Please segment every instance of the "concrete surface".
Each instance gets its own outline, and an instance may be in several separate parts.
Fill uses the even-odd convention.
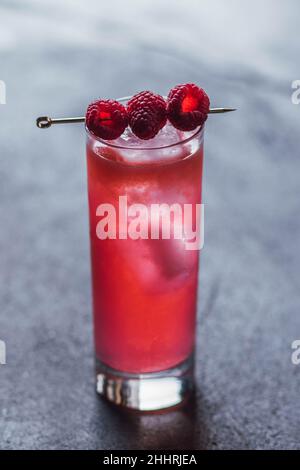
[[[273,0],[242,2],[238,0],[172,1],[74,1],[0,0],[0,79],[6,81],[7,105],[0,105],[0,308],[0,338],[7,344],[7,365],[0,365],[0,447],[4,449],[267,449],[300,448],[300,368],[291,363],[291,342],[300,338],[300,248],[299,137],[300,107],[291,103],[291,82],[299,78],[299,2]],[[205,246],[202,256],[197,359],[197,391],[192,402],[181,410],[155,415],[142,415],[120,412],[99,400],[94,392],[84,133],[82,125],[64,126],[41,132],[35,128],[35,117],[45,114],[60,116],[81,114],[90,100],[100,95],[106,97],[122,96],[149,88],[165,94],[173,84],[194,81],[204,86],[212,98],[212,105],[231,105],[239,108],[238,114],[211,118],[207,128],[205,174],[206,231]]]

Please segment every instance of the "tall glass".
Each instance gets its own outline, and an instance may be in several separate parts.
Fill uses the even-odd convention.
[[[184,221],[185,208],[191,207],[190,215],[196,220],[197,205],[201,203],[204,128],[188,133],[177,132],[171,125],[167,125],[154,140],[142,141],[130,134],[130,130],[118,140],[111,142],[101,140],[87,131],[87,157],[94,323],[96,358],[97,391],[113,403],[140,410],[153,410],[173,406],[181,402],[193,388],[193,358],[195,343],[195,334],[199,252],[187,239],[185,232],[178,230],[178,221]]]

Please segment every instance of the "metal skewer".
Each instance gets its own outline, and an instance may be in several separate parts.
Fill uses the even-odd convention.
[[[63,118],[51,118],[46,116],[42,116],[42,117],[37,118],[36,123],[37,127],[41,128],[41,129],[45,128],[49,128],[51,125],[55,124],[76,123],[80,123],[85,122],[85,117],[81,117]]]
[[[51,118],[46,116],[42,116],[42,117],[37,118],[36,123],[37,127],[41,129],[48,128],[55,124],[79,123],[81,123],[85,122],[85,117],[60,118]],[[226,113],[234,111],[236,111],[236,109],[232,108],[214,108],[210,109],[209,114],[217,114]]]
[[[209,110],[209,114],[218,114],[231,112],[236,111],[236,108],[212,108]]]

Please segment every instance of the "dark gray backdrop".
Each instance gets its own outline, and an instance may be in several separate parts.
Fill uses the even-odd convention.
[[[300,338],[300,299],[299,137],[300,107],[291,103],[291,82],[299,77],[299,2],[274,0],[226,0],[179,1],[144,0],[74,1],[0,0],[0,77],[7,85],[7,105],[0,105],[0,338],[7,343],[7,365],[0,367],[0,448],[56,449],[193,448],[197,449],[300,448],[299,427],[300,368],[291,364],[291,342]],[[188,407],[166,414],[140,416],[117,411],[97,398],[94,391],[84,132],[82,125],[56,127],[47,131],[38,131],[33,123],[38,115],[77,115],[83,113],[89,100],[98,97],[120,97],[147,88],[164,94],[175,84],[192,80],[207,89],[214,105],[231,105],[240,108],[235,115],[212,117],[207,125],[204,200],[206,204],[205,248],[202,254],[197,357],[197,393]]]

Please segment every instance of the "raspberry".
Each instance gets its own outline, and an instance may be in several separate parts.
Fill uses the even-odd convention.
[[[191,131],[204,124],[207,119],[210,105],[210,101],[205,91],[194,84],[186,84],[182,85],[179,85],[173,88],[169,93],[167,101],[167,114],[169,120],[173,126],[182,131]]]
[[[166,103],[162,96],[153,93],[149,91],[143,91],[133,96],[129,101],[127,105],[129,124],[134,134],[141,139],[145,139],[145,140],[153,138],[166,123]]]
[[[99,100],[90,104],[87,109],[86,116],[86,125],[89,131],[96,135],[96,136],[106,140],[112,140],[118,138],[124,131],[128,124],[128,118],[126,109],[122,104],[114,100]]]

